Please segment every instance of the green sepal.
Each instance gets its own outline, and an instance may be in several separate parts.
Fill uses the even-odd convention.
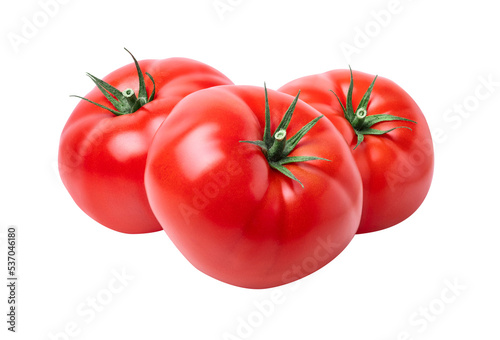
[[[364,120],[364,125],[368,127],[370,127],[374,125],[375,124],[386,121],[406,121],[411,122],[416,124],[417,122],[413,120],[388,114],[377,114],[375,115],[366,116]]]
[[[323,116],[323,115],[320,116],[315,118],[310,122],[303,127],[293,136],[287,141],[287,144],[284,151],[284,155],[287,156],[296,146],[299,142],[305,135]]]
[[[276,162],[269,162],[270,167],[280,172],[291,179],[297,181],[304,189],[304,185],[294,176],[292,172],[282,165]]]
[[[411,131],[413,130],[409,127],[405,126],[399,126],[387,130],[383,130],[368,128],[361,131],[362,134],[365,135],[381,135],[392,131],[399,128],[404,128],[409,130]]]
[[[300,180],[289,170],[282,165],[276,162],[269,162],[269,166],[274,169],[277,170],[287,177],[292,179],[295,181],[299,182],[300,185],[303,189],[304,185]]]
[[[118,116],[121,115],[123,115],[124,114],[120,112],[112,109],[100,104],[83,97],[75,95],[71,95],[70,97],[75,97],[84,100],[93,104],[97,106],[107,110]]]
[[[105,82],[89,73],[87,74],[103,94],[111,103],[117,111],[122,112],[126,109],[128,105],[123,104],[125,101],[125,97],[122,92],[117,89],[111,85]]]
[[[138,74],[139,82],[139,91],[137,97],[140,98],[147,98],[147,95],[146,90],[144,77],[139,65],[136,59],[132,54],[130,51],[125,48],[124,48],[131,56],[133,59]]]
[[[278,164],[282,165],[291,163],[302,162],[310,161],[314,160],[318,160],[331,161],[329,160],[324,158],[313,156],[289,156],[291,157],[287,157],[277,162]]]
[[[147,102],[151,102],[154,98],[156,94],[156,84],[153,78],[150,74],[146,72],[146,74],[151,81],[153,85],[153,89],[148,99],[147,98]]]
[[[271,133],[270,112],[267,89],[266,85],[264,82],[265,100],[265,122],[263,140],[251,141],[242,140],[240,142],[252,144],[260,147],[267,159],[270,167],[280,172],[291,179],[296,181],[304,188],[303,184],[283,165],[291,163],[304,162],[314,160],[330,160],[319,157],[311,156],[288,156],[294,149],[305,135],[323,116],[315,118],[299,130],[294,136],[287,140],[286,137],[286,131],[293,116],[300,93],[300,91],[293,100],[276,129],[274,133]],[[282,138],[276,138],[277,135]]]
[[[282,160],[275,162],[269,162],[269,163],[272,168],[277,170],[288,177],[296,181],[303,187],[305,187],[304,186],[301,181],[294,176],[292,172],[282,165],[286,164],[299,162],[303,162],[315,160],[320,160],[331,161],[329,160],[324,158],[312,156],[295,156],[293,157],[287,157],[282,159]]]
[[[345,117],[351,122],[354,118],[354,110],[352,101],[353,85],[353,79],[352,70],[349,65],[350,73],[350,82],[347,95],[346,101],[346,105],[344,113]]]
[[[369,100],[374,86],[375,82],[378,77],[378,75],[376,75],[373,80],[369,87],[363,96],[360,102],[356,111],[360,109],[359,108],[363,108],[366,109],[368,105]],[[352,73],[352,69],[350,67],[351,79],[351,83],[353,83]]]
[[[251,144],[256,145],[264,149],[268,148],[267,147],[267,146],[264,141],[260,141],[259,140],[255,141],[241,141],[239,142],[247,143]]]
[[[300,90],[290,105],[282,119],[277,128],[275,133],[278,131],[282,130],[286,130],[288,127],[295,109],[300,93]]]
[[[357,143],[354,149],[356,149],[364,140],[364,135],[380,135],[385,134],[399,128],[406,128],[412,131],[412,129],[406,126],[400,126],[386,130],[373,129],[372,126],[378,123],[386,121],[405,121],[417,124],[417,122],[409,119],[393,115],[386,114],[368,115],[363,116],[357,114],[360,112],[366,113],[371,94],[377,78],[379,76],[375,76],[372,82],[367,90],[364,94],[356,110],[355,111],[352,103],[353,83],[353,76],[351,67],[349,65],[350,75],[350,83],[347,95],[345,107],[342,103],[340,99],[334,91],[330,90],[336,97],[343,111],[345,117],[351,125],[357,137]]]
[[[269,105],[267,88],[265,83],[264,82],[265,98],[265,123],[263,140],[265,144],[267,149],[272,147],[273,142],[273,138],[271,133],[271,129],[270,124],[271,126],[270,119],[270,109]]]
[[[87,74],[97,87],[114,108],[111,108],[95,102],[86,98],[80,96],[72,95],[69,97],[77,97],[109,111],[117,116],[132,113],[136,111],[144,105],[150,102],[154,99],[156,91],[156,85],[152,76],[148,72],[146,74],[153,84],[153,90],[148,98],[144,76],[137,61],[133,55],[125,48],[125,49],[132,57],[138,74],[139,82],[139,90],[137,96],[127,97],[123,94],[126,91],[131,91],[131,89],[127,89],[122,92],[108,83],[88,73]]]

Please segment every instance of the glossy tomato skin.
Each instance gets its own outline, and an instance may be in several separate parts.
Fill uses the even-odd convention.
[[[83,100],[76,107],[66,123],[60,139],[59,156],[59,167],[61,179],[73,199],[81,209],[98,222],[111,229],[125,233],[142,233],[158,231],[162,229],[150,208],[144,186],[144,171],[147,153],[153,136],[158,128],[176,104],[187,95],[198,90],[213,86],[232,84],[230,80],[218,71],[207,65],[193,60],[182,58],[171,58],[160,60],[145,60],[139,62],[142,72],[152,74],[156,84],[156,97],[134,113],[118,116],[106,110]],[[102,79],[121,91],[131,87],[137,95],[139,85],[136,66],[132,63],[113,72]],[[112,106],[98,89],[94,88],[85,98],[108,107]],[[152,92],[153,87],[151,81],[145,76],[148,95]]]
[[[363,180],[363,211],[358,234],[381,230],[397,224],[406,219],[416,211],[426,197],[432,181],[434,162],[434,151],[429,127],[421,110],[408,93],[391,80],[381,77],[377,78],[368,104],[367,115],[388,114],[410,119],[416,121],[416,124],[402,121],[382,122],[375,124],[373,128],[386,130],[399,126],[406,126],[412,129],[399,128],[383,135],[366,135],[364,140],[356,149],[357,138],[352,126],[344,117],[343,111],[336,97],[331,91],[335,92],[345,108],[350,79],[350,70],[334,70],[325,73],[303,77],[290,82],[281,87],[279,91],[290,94],[296,93],[300,89],[302,99],[326,116],[343,135],[353,154]],[[356,108],[375,76],[357,71],[353,71],[353,107]]]
[[[317,160],[285,165],[305,186],[270,168],[261,148],[240,141],[262,139],[264,128],[264,88],[248,86],[222,86],[197,92],[183,99],[159,129],[151,145],[146,167],[145,184],[152,209],[168,235],[184,256],[199,270],[223,282],[246,288],[268,288],[292,282],[317,270],[337,256],[347,245],[355,234],[360,218],[362,199],[362,186],[359,173],[352,157],[341,135],[327,119],[320,119],[289,156],[318,156],[332,161]],[[268,89],[272,132],[276,128],[294,97]],[[299,99],[288,130],[288,137],[292,136],[304,125],[321,114]]]

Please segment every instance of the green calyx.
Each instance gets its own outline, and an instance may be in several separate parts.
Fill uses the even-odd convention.
[[[266,157],[271,168],[277,170],[286,176],[298,182],[304,188],[303,184],[283,165],[291,163],[304,162],[314,160],[330,160],[313,156],[288,156],[295,148],[299,142],[304,136],[323,116],[319,116],[311,121],[303,127],[293,136],[287,140],[286,138],[287,134],[286,130],[291,120],[300,92],[296,96],[286,112],[280,123],[273,134],[271,134],[270,120],[270,111],[266,86],[264,83],[265,95],[265,123],[263,140],[251,141],[239,141],[252,144],[259,146]]]
[[[70,97],[77,97],[109,111],[118,116],[132,113],[136,111],[144,105],[154,99],[156,89],[154,79],[147,71],[146,74],[153,83],[153,91],[148,97],[146,89],[145,80],[143,74],[137,61],[133,55],[125,48],[126,51],[132,56],[137,70],[139,81],[139,91],[137,96],[133,90],[129,88],[121,91],[100,79],[88,73],[87,74],[114,108],[107,107],[83,97],[73,95]]]
[[[385,134],[399,128],[412,129],[406,126],[400,126],[392,128],[388,130],[381,130],[372,128],[372,126],[380,122],[389,121],[408,121],[416,124],[417,122],[409,119],[387,114],[367,115],[367,107],[377,76],[374,79],[362,98],[356,110],[354,110],[352,101],[353,85],[353,79],[352,70],[350,67],[350,84],[347,95],[346,102],[346,106],[344,107],[338,96],[331,89],[330,91],[335,95],[343,110],[345,118],[350,122],[357,136],[357,143],[354,149],[356,149],[363,141],[365,135],[380,135]]]

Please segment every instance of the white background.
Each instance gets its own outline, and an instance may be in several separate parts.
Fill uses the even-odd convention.
[[[218,14],[213,0],[180,1],[134,1],[70,0],[55,2],[24,0],[3,2],[0,9],[1,34],[0,207],[0,338],[5,339],[324,339],[363,340],[500,339],[500,309],[498,190],[500,186],[496,122],[500,100],[500,49],[497,36],[500,29],[497,12],[490,0],[462,1],[321,1],[221,0],[230,8]],[[127,47],[139,60],[178,56],[196,59],[217,68],[238,84],[266,85],[275,89],[295,78],[351,65],[354,69],[390,78],[410,93],[423,110],[434,134],[436,164],[433,183],[426,201],[412,217],[397,226],[381,232],[357,236],[346,250],[326,267],[295,284],[266,290],[251,290],[234,287],[205,276],[186,261],[163,232],[138,236],[116,233],[96,223],[77,208],[63,187],[56,169],[59,132],[78,101],[69,94],[86,94],[93,86],[85,71],[100,77],[132,61],[122,47]],[[5,229],[11,224],[19,227],[18,334],[7,332],[6,248]],[[89,303],[96,298],[101,307],[96,312]],[[357,50],[351,55],[341,50],[348,45]],[[111,284],[120,291],[111,294],[107,285]],[[488,79],[491,83],[489,90],[481,84]],[[36,31],[24,27],[36,23]],[[114,277],[124,275],[122,284]],[[257,306],[268,308],[264,314]]]

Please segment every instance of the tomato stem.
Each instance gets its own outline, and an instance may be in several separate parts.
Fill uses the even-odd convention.
[[[344,106],[337,94],[331,90],[330,91],[335,95],[343,110],[346,120],[348,120],[357,136],[357,143],[354,149],[356,149],[363,141],[365,135],[382,135],[399,128],[405,128],[411,130],[411,128],[404,126],[398,126],[394,128],[386,130],[373,129],[372,126],[380,122],[387,121],[408,121],[416,124],[415,121],[405,118],[387,114],[367,115],[367,110],[370,98],[377,77],[376,75],[369,87],[363,96],[355,113],[352,101],[353,88],[354,84],[352,70],[349,66],[350,72],[350,83],[346,100],[346,105]]]
[[[288,156],[294,149],[302,138],[323,116],[316,117],[310,122],[304,126],[293,136],[287,140],[286,138],[287,134],[286,130],[290,122],[296,106],[300,92],[299,92],[290,105],[278,126],[274,135],[271,134],[270,121],[270,111],[266,86],[264,83],[265,97],[265,125],[264,129],[263,140],[251,141],[239,141],[259,146],[266,157],[270,167],[280,172],[286,176],[298,182],[303,188],[303,184],[284,166],[285,164],[309,161],[314,160],[330,160],[313,156]]]
[[[276,161],[282,158],[283,158],[283,151],[285,150],[286,142],[286,130],[280,130],[275,133],[273,143],[271,147],[268,151],[267,154],[267,158],[272,161]]]
[[[137,97],[132,89],[129,88],[125,90],[122,93],[130,106],[131,107],[135,106],[138,100]]]
[[[107,110],[118,116],[135,112],[141,107],[154,99],[156,87],[153,77],[149,73],[145,73],[153,83],[153,90],[148,98],[145,82],[143,74],[137,61],[133,55],[126,49],[125,50],[132,56],[138,74],[139,82],[139,91],[137,96],[131,88],[121,91],[100,79],[88,73],[87,74],[99,89],[101,92],[111,104],[114,108],[107,107],[83,97],[73,95],[72,97],[76,97],[91,103],[97,106]]]
[[[365,108],[358,108],[358,109],[356,112],[352,121],[352,125],[354,129],[358,130],[362,129],[362,128],[364,124],[365,118],[367,114],[367,112]]]

